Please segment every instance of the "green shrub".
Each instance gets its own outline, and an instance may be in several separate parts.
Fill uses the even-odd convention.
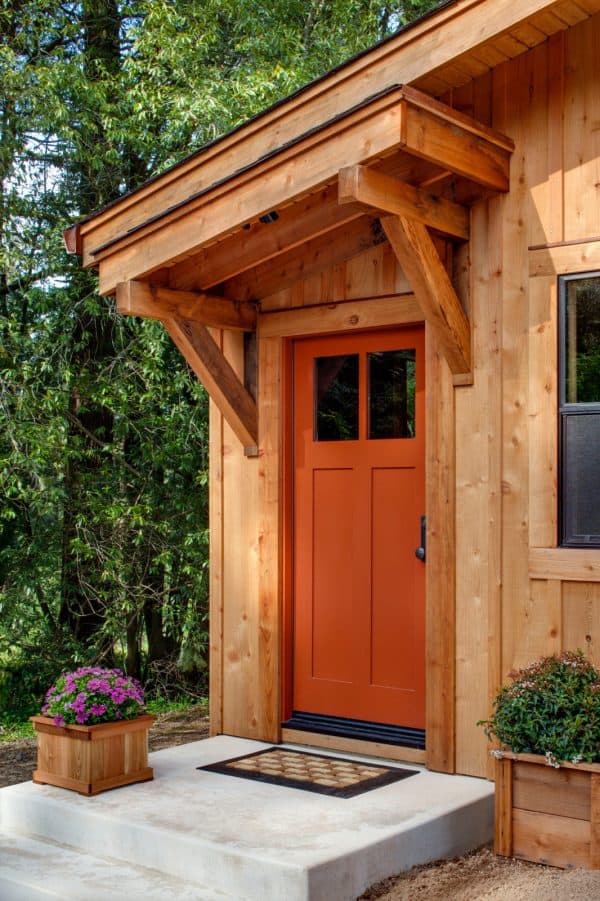
[[[587,660],[580,650],[544,658],[519,671],[510,673],[511,684],[502,687],[494,702],[493,713],[489,720],[479,721],[489,738],[496,737],[503,747],[517,753],[529,753],[545,755],[550,763],[557,766],[559,761],[600,762],[600,671]]]

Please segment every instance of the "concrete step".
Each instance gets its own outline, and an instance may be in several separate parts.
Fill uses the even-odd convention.
[[[238,899],[259,901],[353,901],[365,888],[382,878],[432,860],[457,855],[490,841],[493,829],[493,785],[485,780],[420,771],[415,776],[348,799],[332,797],[204,771],[196,767],[259,751],[267,745],[257,742],[221,736],[151,754],[156,780],[86,798],[65,790],[26,783],[0,790],[0,828],[7,834],[26,835],[80,850],[83,854],[108,856],[134,867],[147,867],[185,882],[190,881]]]
[[[18,835],[9,836],[0,832],[0,898],[4,901],[46,901],[53,898],[63,901],[174,901],[233,901],[232,897],[148,868],[137,867],[117,860],[96,855],[92,856],[57,844]]]

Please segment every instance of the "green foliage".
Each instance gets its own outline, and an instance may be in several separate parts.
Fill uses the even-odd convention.
[[[488,737],[496,736],[504,748],[519,753],[543,754],[555,765],[558,761],[600,762],[600,671],[587,660],[580,650],[546,658],[510,675],[511,684],[503,687],[494,702],[494,711],[489,720],[480,722]]]
[[[0,717],[0,743],[5,742],[11,742],[20,740],[33,738],[35,734],[32,724],[27,720],[24,721],[14,717],[5,715]]]
[[[139,0],[0,0],[0,453],[0,708],[24,717],[35,710],[44,689],[60,671],[86,663],[119,664],[158,694],[205,694],[208,627],[207,396],[159,324],[117,318],[110,302],[98,296],[95,278],[64,252],[61,230],[262,109],[429,8],[433,2],[381,3],[370,0]]]

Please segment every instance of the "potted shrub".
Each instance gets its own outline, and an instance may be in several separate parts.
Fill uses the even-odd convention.
[[[143,690],[137,681],[124,675],[120,670],[84,667],[74,672],[62,674],[47,692],[41,716],[31,717],[38,741],[37,769],[33,773],[33,782],[67,788],[86,795],[93,795],[108,789],[153,778],[153,771],[148,765],[148,731],[155,717],[144,714]]]
[[[491,751],[496,758],[496,791],[495,850],[499,854],[562,867],[600,868],[600,672],[578,651],[544,658],[519,671],[510,674],[511,683],[503,687],[495,699],[492,717],[482,723],[488,736],[499,741],[503,749]]]

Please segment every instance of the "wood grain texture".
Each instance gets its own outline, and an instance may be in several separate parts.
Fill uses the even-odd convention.
[[[471,368],[471,338],[469,322],[427,230],[421,223],[399,216],[382,218],[382,226],[403,270],[408,277],[429,326],[434,331],[440,348],[443,352],[453,374],[468,373]]]
[[[558,771],[544,764],[536,765],[515,761],[512,767],[513,772],[512,807],[590,821],[590,778],[588,772],[561,767]]]
[[[242,444],[246,446],[256,445],[258,433],[256,403],[221,352],[207,328],[201,324],[175,318],[163,319],[165,328],[212,399],[219,408]]]
[[[223,630],[224,612],[223,608],[224,550],[225,537],[223,530],[224,519],[223,474],[223,417],[219,409],[213,401],[209,399],[209,490],[208,494],[209,510],[209,713],[210,735],[222,734],[223,728],[223,687],[224,671],[223,648]],[[211,334],[221,350],[223,345],[223,332],[217,331]]]
[[[160,285],[135,280],[119,283],[116,289],[116,310],[121,314],[162,320],[174,317],[199,323],[216,328],[226,328],[244,331],[253,331],[256,327],[257,313],[254,305],[230,300],[224,297],[198,292],[175,290]]]
[[[513,809],[513,845],[512,856],[522,859],[563,868],[572,867],[580,867],[589,868],[590,852],[590,822],[584,820],[529,811]]]
[[[562,641],[563,647],[571,650],[582,649],[586,655],[596,666],[600,668],[600,586],[598,582],[590,583],[564,581],[562,585]]]
[[[426,670],[427,674],[426,703],[427,763],[429,769],[451,773],[455,771],[455,554],[455,435],[454,389],[448,365],[438,345],[434,331],[426,324],[426,381],[428,397],[426,419],[426,505],[427,518],[426,641]]]
[[[600,869],[600,773],[596,773],[591,775],[590,786],[590,799],[591,803],[590,822],[590,865],[591,869]]]
[[[558,400],[557,295],[555,278],[530,279],[529,288],[529,400],[530,422],[529,463],[529,540],[532,547],[554,547],[557,541],[558,527]]]
[[[496,854],[504,856],[512,856],[513,850],[512,819],[512,764],[510,760],[499,759],[495,761],[495,810],[494,849]]]
[[[258,623],[259,633],[259,668],[260,738],[269,741],[280,742],[282,711],[281,691],[282,685],[281,654],[283,564],[283,508],[282,457],[281,453],[283,424],[282,389],[282,342],[280,338],[260,338],[259,345],[259,377],[260,393],[259,416],[260,429],[259,436],[260,459],[259,464],[260,502],[259,551],[260,566]]]
[[[260,521],[258,459],[245,457],[243,448],[230,426],[224,420],[222,446],[223,497],[223,567],[222,572],[223,634],[222,729],[224,733],[249,738],[260,738],[261,708],[259,685],[259,631],[258,608],[259,574],[259,525]],[[239,333],[225,332],[223,336],[223,353],[239,379],[243,378],[244,357],[243,336]]]
[[[51,718],[38,716],[31,717],[38,741],[38,756],[37,767],[33,774],[33,781],[42,784],[49,784],[73,790],[85,795],[93,795],[108,789],[153,778],[153,771],[148,766],[148,730],[156,718],[147,714],[136,719],[92,726],[56,727]]]
[[[323,734],[283,728],[281,736],[282,741],[289,744],[298,744],[313,747],[384,758],[391,760],[422,764],[426,764],[426,752],[410,748],[376,742],[342,738],[337,736],[328,736]]]
[[[338,178],[338,199],[340,204],[357,203],[368,208],[415,219],[427,226],[452,236],[467,240],[469,236],[469,215],[467,209],[439,195],[413,186],[380,172],[359,165],[340,170]]]
[[[569,581],[594,582],[600,581],[600,551],[596,549],[556,548],[532,547],[529,551],[529,578],[534,579],[549,579]]]
[[[445,121],[431,109],[412,107],[409,102],[405,106],[406,123],[403,122],[405,146],[410,153],[437,164],[441,167],[494,191],[507,192],[509,187],[509,163],[512,144],[501,147],[478,135],[464,129],[457,122]]]
[[[259,338],[293,336],[302,336],[336,331],[357,330],[366,328],[385,327],[422,321],[422,311],[414,296],[410,294],[383,298],[376,298],[360,301],[308,306],[280,312],[270,312],[259,315]]]

